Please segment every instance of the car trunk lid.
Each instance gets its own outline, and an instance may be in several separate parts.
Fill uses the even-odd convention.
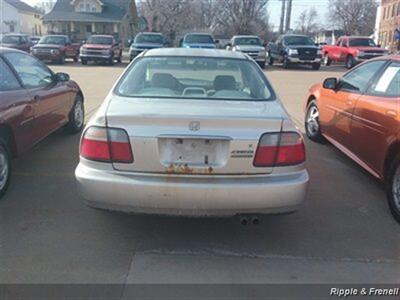
[[[232,101],[155,99],[114,97],[110,103],[106,114],[108,127],[121,128],[127,131],[132,147],[134,162],[130,164],[114,164],[115,169],[123,171],[151,173],[184,174],[266,174],[272,172],[272,168],[257,168],[252,165],[254,157],[260,137],[267,132],[281,132],[282,120],[285,114],[280,104],[276,101]]]

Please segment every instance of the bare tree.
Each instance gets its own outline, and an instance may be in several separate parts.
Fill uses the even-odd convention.
[[[225,36],[231,36],[237,34],[256,34],[261,36],[269,34],[271,29],[267,12],[267,4],[269,0],[141,0],[138,4],[138,8],[140,15],[145,17],[148,25],[147,31],[161,32],[166,35],[172,40],[177,36],[189,31],[206,31]]]
[[[318,31],[319,27],[317,21],[318,17],[318,13],[315,8],[311,8],[303,11],[298,18],[296,31],[302,34],[310,35],[314,34]]]
[[[351,35],[352,34],[369,35],[373,33],[376,18],[377,8],[378,4],[376,0],[330,0],[329,4],[330,8],[328,15],[332,25],[336,26],[344,30],[347,34]]]
[[[266,9],[268,0],[217,0],[218,4],[216,18],[217,25],[228,33],[233,34],[253,34],[257,32],[257,30],[264,26],[268,26],[268,16],[266,13]]]

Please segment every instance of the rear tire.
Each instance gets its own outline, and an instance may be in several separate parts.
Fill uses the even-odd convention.
[[[349,55],[346,60],[346,68],[348,69],[352,69],[355,65],[356,64],[354,59],[353,56]]]
[[[387,196],[390,209],[392,214],[396,221],[400,223],[400,155],[393,161],[395,162],[391,165],[393,166],[389,173],[389,175],[387,187]]]
[[[324,138],[321,132],[319,117],[320,116],[319,111],[316,100],[312,100],[309,104],[307,108],[306,116],[305,121],[305,128],[307,136],[309,139],[315,142],[320,143],[324,142]]]
[[[62,54],[59,60],[59,64],[64,65],[65,63],[65,59],[66,59],[64,54]]]
[[[83,98],[79,95],[77,95],[75,101],[74,105],[70,113],[69,117],[69,121],[66,126],[66,129],[69,133],[74,134],[79,132],[83,129],[84,123],[84,107]]]
[[[327,53],[324,55],[323,62],[325,66],[330,66],[332,64],[332,60],[330,59],[328,54]]]
[[[114,57],[112,56],[113,57],[109,58],[107,62],[109,66],[110,64],[110,66],[114,65]]]
[[[287,56],[285,55],[283,59],[283,62],[282,67],[285,69],[289,69],[290,67],[290,62]]]
[[[0,199],[3,197],[7,190],[10,182],[11,176],[11,158],[7,142],[4,139],[0,138]]]
[[[271,53],[269,53],[269,61],[268,63],[271,67],[274,63],[274,60],[272,56],[271,57]]]
[[[321,64],[320,63],[316,63],[312,65],[312,69],[315,70],[320,70],[321,66]]]

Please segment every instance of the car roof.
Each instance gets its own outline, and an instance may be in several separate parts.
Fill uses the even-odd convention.
[[[142,34],[151,35],[164,35],[162,33],[154,32],[142,32],[138,33],[138,35]]]
[[[259,37],[255,35],[237,35],[232,37],[234,38],[232,39],[239,38],[258,38],[259,40]]]
[[[167,57],[175,57],[179,56],[184,57],[198,57],[217,58],[240,59],[248,59],[248,56],[240,52],[231,51],[215,49],[208,49],[186,48],[161,48],[157,49],[154,49],[144,52],[144,57],[154,57],[158,56]]]
[[[94,34],[89,37],[92,37],[94,36],[99,37],[109,37],[113,38],[113,36],[112,35],[98,34]]]
[[[308,37],[310,36],[299,34],[284,34],[283,37]]]
[[[201,35],[212,36],[212,34],[211,33],[207,33],[201,32],[203,33],[199,32],[200,33],[194,32],[190,32],[192,33],[187,33],[186,36],[189,35]]]
[[[49,34],[42,36],[45,37],[50,36],[57,37],[69,37],[67,35],[55,34]]]
[[[24,36],[24,37],[28,36],[28,34],[14,33],[9,33],[5,34],[2,34],[2,36]]]
[[[400,54],[394,54],[392,55],[382,56],[372,59],[371,58],[371,62],[373,60],[391,60],[400,61]]]

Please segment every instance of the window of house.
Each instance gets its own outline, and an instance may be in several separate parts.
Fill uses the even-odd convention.
[[[81,2],[79,6],[79,10],[80,12],[84,12],[85,8],[84,3]]]
[[[90,25],[86,25],[86,32],[91,33],[92,31],[92,26]]]
[[[14,24],[10,24],[9,26],[10,30],[10,32],[15,32],[15,28]]]
[[[96,6],[95,4],[92,4],[91,8],[91,12],[96,12],[97,11]]]
[[[392,8],[392,17],[394,17],[396,12],[396,4],[394,4]]]

